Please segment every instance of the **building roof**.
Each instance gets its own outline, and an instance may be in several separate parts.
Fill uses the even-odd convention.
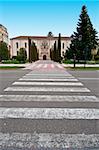
[[[11,38],[11,40],[18,39],[29,39],[27,38],[34,39],[38,39],[38,40],[51,38],[52,39],[58,39],[58,37],[54,37],[42,36],[16,36],[18,37]],[[62,40],[71,40],[71,38],[69,37],[61,37]]]
[[[7,30],[7,28],[1,24],[0,23],[0,28],[2,28],[6,30]]]

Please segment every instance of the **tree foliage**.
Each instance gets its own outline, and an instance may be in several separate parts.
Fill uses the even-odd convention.
[[[61,34],[59,32],[58,43],[58,48],[57,49],[58,53],[57,51],[58,55],[58,60],[57,60],[60,64],[61,60]]]
[[[90,19],[87,12],[87,10],[85,4],[82,8],[82,9],[79,20],[77,26],[76,33],[75,31],[71,37],[72,37],[72,38],[69,50],[67,53],[67,56],[69,59],[74,57],[75,54],[77,56],[75,57],[79,60],[82,59],[80,60],[86,59],[90,60],[91,58],[91,50],[95,48],[96,48],[97,42],[97,35],[96,37],[97,33],[95,29],[94,29]]]
[[[9,53],[7,45],[5,42],[0,42],[0,61],[3,60],[7,60],[9,57]]]
[[[35,61],[39,59],[38,58],[37,48],[34,42],[33,41],[30,47],[30,53],[31,61]]]
[[[52,50],[51,51],[51,59],[57,62],[61,62],[61,34],[59,34],[58,41],[55,41],[54,45],[54,49]]]
[[[25,48],[20,48],[20,51],[19,49],[18,54],[16,58],[19,62],[21,62],[25,63],[27,58],[27,54]]]
[[[49,31],[47,36],[49,37],[53,37],[53,33],[50,31]]]

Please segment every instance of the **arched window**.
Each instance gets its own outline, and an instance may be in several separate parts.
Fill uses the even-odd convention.
[[[25,41],[25,48],[27,48],[27,43]]]
[[[18,48],[18,42],[16,42],[16,48]]]
[[[63,44],[63,50],[64,48],[64,42]]]

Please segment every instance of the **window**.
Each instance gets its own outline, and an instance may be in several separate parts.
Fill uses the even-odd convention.
[[[27,43],[25,41],[25,48],[27,48]]]
[[[63,44],[63,50],[64,48],[64,42]]]
[[[16,42],[16,48],[18,48],[18,42]]]
[[[62,55],[64,56],[64,51],[62,51]]]

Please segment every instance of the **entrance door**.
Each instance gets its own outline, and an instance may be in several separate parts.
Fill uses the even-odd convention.
[[[43,60],[46,60],[46,55],[43,55]]]

